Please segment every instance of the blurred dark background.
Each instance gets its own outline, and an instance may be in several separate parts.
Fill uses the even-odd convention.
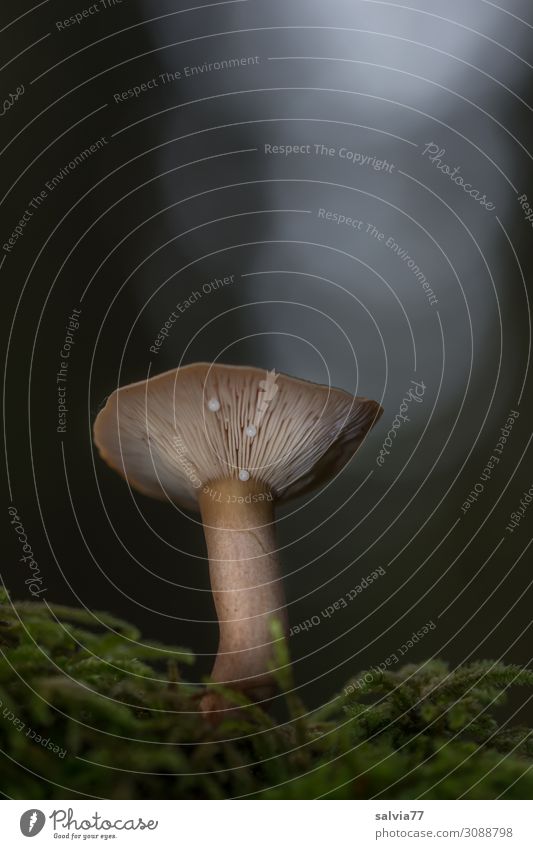
[[[56,24],[91,5],[46,1],[34,9],[25,1],[1,6],[2,100],[24,85],[24,92],[2,116],[2,245],[29,206],[33,213],[11,250],[1,250],[5,356],[6,528],[2,579],[15,598],[30,599],[6,507],[16,505],[45,580],[45,600],[109,611],[136,623],[146,636],[190,647],[198,654],[195,681],[208,674],[218,639],[199,518],[135,494],[96,456],[90,433],[95,416],[114,387],[196,360],[247,363],[334,385],[381,401],[385,416],[335,484],[279,512],[279,534],[292,626],[318,615],[380,565],[387,573],[332,617],[290,639],[296,679],[310,706],[328,700],[356,671],[384,661],[431,619],[437,627],[404,657],[412,663],[437,654],[453,664],[480,656],[528,665],[531,657],[531,509],[511,535],[505,528],[532,483],[529,444],[531,434],[530,319],[531,229],[516,198],[533,194],[531,152],[533,85],[532,9],[527,0],[511,0],[504,10],[484,1],[436,3],[416,0],[412,8],[392,2],[233,2],[198,6],[174,2],[105,4],[67,28]],[[68,366],[66,433],[58,433],[57,377],[67,322],[74,308],[82,310]],[[380,468],[375,459],[412,379],[424,382],[426,390]],[[157,354],[149,350],[173,308],[205,283],[231,275],[236,282],[204,295],[182,315]],[[511,410],[520,412],[499,463],[472,508],[460,509],[479,480]],[[424,151],[429,145],[491,204],[489,210],[450,179]],[[264,145],[309,145],[309,153],[267,153]],[[362,222],[354,227],[323,218],[327,211]],[[103,137],[101,147],[77,165],[75,157]],[[421,281],[422,272],[436,298],[431,303]],[[246,60],[235,67],[211,67],[231,59]],[[28,205],[43,189],[47,192],[37,209]],[[65,170],[52,192],[45,184]],[[314,145],[323,145],[334,153],[316,155]],[[145,85],[136,98],[121,93]]]

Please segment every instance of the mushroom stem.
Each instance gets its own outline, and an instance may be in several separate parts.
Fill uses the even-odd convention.
[[[203,488],[199,500],[210,564],[210,578],[220,631],[218,652],[211,675],[213,681],[230,686],[243,692],[252,700],[268,699],[274,695],[276,688],[269,666],[273,656],[273,644],[269,624],[273,618],[279,619],[286,634],[287,624],[284,592],[276,548],[274,525],[273,497],[253,481],[224,480],[214,482]],[[203,710],[208,710],[212,700],[203,704]]]

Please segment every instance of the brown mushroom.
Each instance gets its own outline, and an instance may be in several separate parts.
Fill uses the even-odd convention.
[[[139,491],[201,513],[208,550],[211,585],[220,628],[218,652],[212,672],[212,681],[238,689],[254,700],[268,699],[275,693],[275,684],[271,670],[273,651],[270,620],[277,617],[286,633],[287,617],[274,530],[274,503],[302,494],[326,482],[345,465],[383,411],[378,403],[333,388],[252,367],[199,363],[182,367],[114,391],[94,423],[94,439],[103,459]],[[222,703],[209,693],[203,699],[202,708],[209,712]]]

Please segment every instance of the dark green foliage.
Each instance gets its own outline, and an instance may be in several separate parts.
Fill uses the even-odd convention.
[[[393,672],[358,674],[353,684],[318,711],[308,712],[295,692],[286,645],[278,635],[278,680],[285,699],[288,720],[279,724],[258,707],[246,706],[238,694],[225,694],[239,709],[214,729],[197,710],[202,690],[182,682],[180,669],[194,660],[189,651],[142,641],[135,628],[110,616],[37,603],[14,603],[0,590],[0,748],[3,752],[0,791],[13,798],[56,798],[92,796],[106,798],[224,798],[242,796],[261,798],[458,798],[531,798],[533,794],[533,734],[527,729],[499,725],[493,714],[510,685],[533,686],[533,673],[485,660],[450,671],[445,663],[434,661]]]

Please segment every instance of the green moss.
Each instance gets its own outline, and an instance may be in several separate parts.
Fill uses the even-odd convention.
[[[190,651],[143,641],[135,628],[108,615],[37,603],[12,603],[5,591],[0,591],[0,748],[2,752],[1,791],[13,798],[56,798],[92,796],[106,798],[224,798],[240,796],[259,798],[456,798],[530,798],[533,794],[533,733],[528,729],[500,725],[493,714],[511,685],[533,686],[533,673],[486,660],[451,670],[441,660],[382,674],[358,673],[344,691],[319,710],[308,712],[294,691],[287,645],[278,638],[278,682],[284,694],[288,720],[279,724],[258,707],[246,706],[213,729],[196,709],[203,690],[181,681],[182,669],[194,661]],[[241,695],[226,694],[236,704],[245,704]]]

